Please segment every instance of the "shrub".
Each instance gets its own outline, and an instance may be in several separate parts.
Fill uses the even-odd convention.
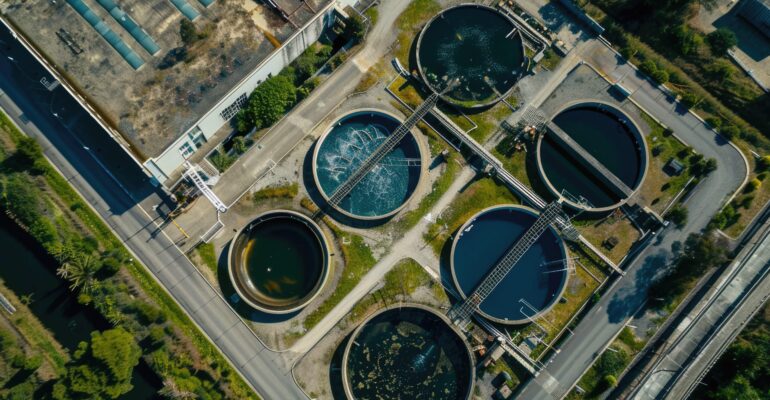
[[[734,32],[726,28],[720,28],[708,34],[706,39],[713,53],[720,56],[726,55],[729,49],[737,45],[737,38]]]
[[[689,91],[683,91],[681,94],[681,101],[686,107],[691,109],[695,107],[699,103],[701,102],[702,98],[697,94],[693,92]]]
[[[667,71],[659,69],[659,70],[654,71],[651,75],[651,76],[654,80],[660,84],[664,84],[668,82],[669,80],[669,75]]]
[[[762,171],[770,169],[770,155],[768,155],[761,157],[757,162],[757,169],[762,170]]]
[[[706,121],[711,127],[715,129],[719,129],[722,125],[723,122],[721,118],[712,116],[707,118]]]
[[[680,24],[675,30],[674,35],[678,41],[680,52],[685,56],[699,53],[703,43],[703,37],[696,31],[685,24]]]
[[[751,180],[750,180],[747,186],[747,192],[751,192],[755,191],[761,187],[762,183],[759,179],[755,178]]]
[[[688,217],[688,210],[684,207],[677,205],[670,210],[668,214],[668,219],[672,221],[678,228],[682,228],[686,224]]]
[[[646,59],[639,67],[643,72],[649,75],[651,75],[658,70],[658,67],[656,63],[650,59]]]
[[[255,89],[250,96],[246,107],[237,115],[238,119],[238,128],[242,133],[254,127],[258,129],[270,126],[279,120],[289,108],[295,104],[297,96],[297,90],[292,81],[284,75],[280,75],[269,78]]]
[[[189,46],[191,45],[200,39],[200,36],[195,25],[190,21],[184,18],[182,18],[180,22],[180,31],[179,29],[181,39],[185,46]]]
[[[347,39],[351,40],[360,41],[364,36],[366,27],[364,23],[362,18],[353,12],[345,22],[345,28],[343,34]]]
[[[608,375],[610,374],[603,376],[603,386],[607,388],[613,388],[617,386],[617,378],[613,375]]]
[[[739,130],[741,129],[736,126],[731,124],[727,124],[729,125],[724,126],[720,129],[720,133],[728,140],[732,140],[740,135],[741,131]]]

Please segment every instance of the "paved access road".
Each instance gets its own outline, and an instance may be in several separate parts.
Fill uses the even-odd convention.
[[[683,242],[689,234],[703,229],[728,198],[744,180],[747,172],[745,162],[739,151],[705,127],[705,125],[644,78],[598,40],[592,39],[587,45],[579,47],[580,56],[614,81],[622,79],[623,85],[633,91],[632,99],[673,130],[677,135],[705,157],[717,159],[718,169],[700,183],[686,202],[689,212],[687,225],[681,230],[670,227],[658,233],[651,243],[625,265],[626,275],[619,279],[605,294],[562,345],[559,353],[555,355],[537,377],[530,380],[520,392],[518,399],[559,399],[564,397],[601,352],[623,328],[628,320],[643,306],[647,298],[647,291],[653,279],[667,268],[671,260],[671,247],[674,242]]]
[[[213,190],[225,204],[230,205],[237,201],[254,183],[260,177],[294,149],[299,142],[313,131],[316,124],[323,123],[326,117],[343,101],[351,94],[368,69],[388,53],[396,38],[397,30],[393,27],[399,15],[409,4],[411,0],[386,0],[378,8],[379,14],[377,23],[369,32],[361,50],[351,59],[345,63],[280,121],[225,172]],[[198,237],[216,222],[216,213],[209,203],[199,201],[176,220],[193,237]],[[180,234],[176,229],[170,228],[166,232],[174,239],[182,239]]]
[[[145,174],[113,140],[99,140],[106,135],[84,110],[77,105],[61,87],[49,92],[39,83],[40,77],[52,78],[11,36],[5,28],[0,28],[0,91],[0,105],[14,120],[24,132],[38,140],[44,148],[45,154],[109,225],[123,242],[147,268],[262,397],[269,400],[302,399],[307,397],[294,382],[289,368],[278,354],[267,350],[222,298],[205,280],[179,249],[156,227],[155,222],[138,204],[144,202],[159,204],[163,198],[150,184]],[[117,179],[101,166],[108,166]]]

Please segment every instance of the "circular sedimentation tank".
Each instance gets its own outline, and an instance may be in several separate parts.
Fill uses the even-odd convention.
[[[566,250],[562,239],[552,227],[544,232],[489,295],[479,306],[479,311],[485,318],[500,323],[513,325],[526,323],[549,310],[561,296],[566,286],[568,276],[565,266]],[[538,215],[535,211],[525,207],[512,205],[502,205],[485,209],[470,218],[458,231],[453,242],[450,257],[450,267],[455,286],[463,298],[469,296],[499,261],[537,219]]]
[[[460,84],[442,96],[444,100],[466,108],[486,107],[497,102],[509,94],[516,82],[526,70],[524,46],[521,35],[514,23],[509,17],[492,8],[476,4],[462,4],[443,11],[430,20],[422,30],[417,40],[416,51],[417,68],[423,80],[436,92],[441,92],[448,82],[459,79]]]
[[[325,283],[329,274],[330,256],[325,238],[319,226],[306,216],[292,211],[284,210],[275,210],[260,215],[250,222],[237,233],[230,246],[228,257],[228,269],[231,281],[238,295],[248,304],[256,309],[269,313],[282,314],[293,312],[303,308],[316,297]]]
[[[627,190],[621,191],[607,180],[602,173],[587,166],[586,159],[553,137],[549,129],[537,140],[537,162],[540,175],[548,189],[572,208],[595,212],[606,212],[621,206],[639,189],[645,177],[648,161],[646,144],[640,129],[628,115],[612,105],[596,101],[568,105],[555,115],[551,122],[557,126],[582,148],[596,161],[624,184]]]
[[[361,109],[347,114],[335,121],[317,143],[313,155],[313,175],[316,185],[324,199],[328,201],[337,188],[344,183],[401,123],[400,119],[389,113],[371,109]],[[423,151],[417,138],[410,133],[405,136],[352,190],[347,196],[333,206],[336,210],[349,217],[366,220],[382,219],[392,216],[404,207],[413,194],[422,176],[423,160]]]
[[[351,400],[378,399],[415,399],[466,400],[471,396],[475,375],[471,350],[459,333],[444,316],[426,307],[412,304],[387,308],[371,316],[354,331],[346,347],[343,358],[343,384],[347,398]]]

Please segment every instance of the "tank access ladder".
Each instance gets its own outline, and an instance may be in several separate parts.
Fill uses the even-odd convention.
[[[218,212],[223,213],[227,212],[227,207],[206,184],[200,176],[196,168],[198,167],[186,161],[184,165],[186,169],[185,176],[189,177],[195,185],[207,199],[208,199]]]
[[[472,315],[480,305],[492,292],[530,248],[540,237],[563,213],[559,202],[550,202],[535,222],[507,252],[466,299],[458,303],[449,311],[448,316],[453,323],[462,328],[469,322]]]

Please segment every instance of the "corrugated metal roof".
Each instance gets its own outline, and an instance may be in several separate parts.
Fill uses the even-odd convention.
[[[198,18],[200,14],[196,9],[185,0],[169,0],[185,17],[192,21]]]
[[[159,46],[147,32],[142,29],[135,21],[112,0],[96,0],[101,6],[107,10],[110,14],[150,55],[156,55],[160,50]]]
[[[106,23],[100,18],[81,0],[67,0],[67,2],[110,44],[135,70],[144,65],[144,61],[112,30],[108,27]]]

